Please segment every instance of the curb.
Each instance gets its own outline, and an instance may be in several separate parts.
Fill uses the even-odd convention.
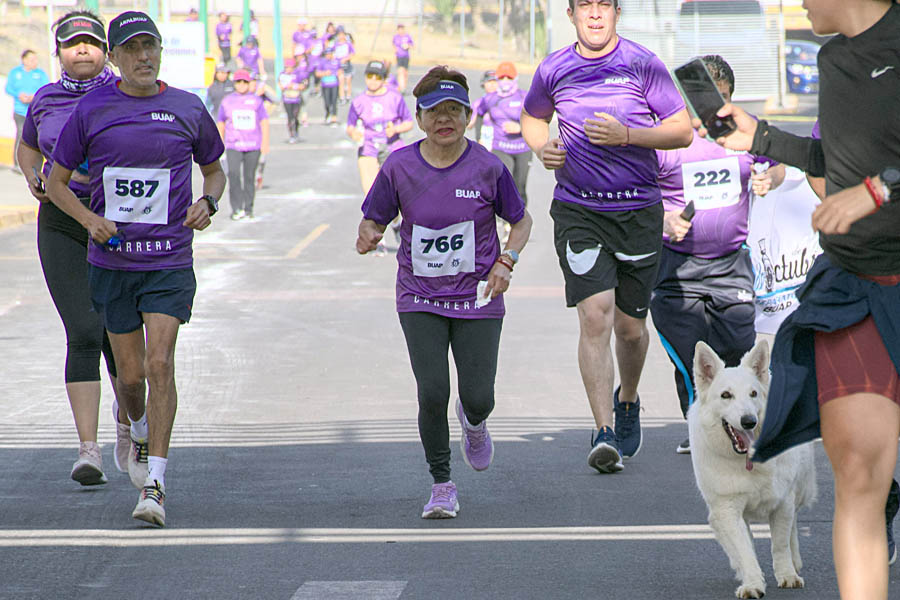
[[[13,207],[8,208],[0,208],[0,230],[6,229],[36,222],[38,209],[37,208]]]

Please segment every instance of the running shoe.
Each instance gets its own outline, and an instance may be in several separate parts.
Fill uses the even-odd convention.
[[[450,481],[445,483],[433,484],[431,495],[429,502],[424,507],[422,515],[422,519],[439,519],[452,518],[456,517],[460,507],[458,502],[457,489],[454,482]]]
[[[589,466],[601,473],[614,473],[622,471],[624,469],[615,432],[609,427],[604,427],[600,429],[595,439],[592,435],[592,449],[589,454],[588,461]]]
[[[460,447],[466,464],[477,471],[487,470],[492,461],[494,448],[490,434],[486,426],[486,421],[482,421],[479,425],[475,426],[470,425],[465,415],[460,399],[457,397],[456,408],[456,413],[462,429]]]
[[[134,486],[139,489],[143,488],[149,473],[148,462],[148,439],[136,440],[129,434],[131,445],[128,457],[128,470],[131,481]]]
[[[682,443],[677,446],[676,451],[677,454],[690,454],[691,452],[690,443],[690,439],[685,439]]]
[[[73,465],[71,473],[71,478],[83,486],[88,486],[104,484],[108,481],[102,470],[102,458],[99,445],[95,442],[81,442],[79,449],[79,458]]]
[[[886,518],[889,565],[892,565],[897,559],[897,547],[893,533],[893,521],[900,509],[900,488],[897,481],[893,479],[888,497],[885,510]]]
[[[640,420],[640,399],[638,395],[633,403],[618,403],[620,387],[614,391],[613,402],[615,417],[615,432],[623,458],[630,458],[636,455],[640,450],[642,443]]]
[[[114,463],[118,471],[123,472],[128,472],[128,458],[131,448],[130,425],[118,422],[118,402],[114,399],[113,406],[114,421],[116,424],[116,439],[114,451]]]
[[[154,480],[150,480],[149,476],[141,489],[138,502],[132,514],[133,518],[145,521],[151,524],[161,527],[165,527],[165,511],[164,507],[165,497],[165,486]]]
[[[239,210],[232,213],[230,218],[234,221],[237,221],[242,219],[245,218],[246,214],[244,210]]]

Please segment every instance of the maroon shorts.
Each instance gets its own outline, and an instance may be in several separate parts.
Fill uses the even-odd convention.
[[[832,332],[815,332],[815,355],[819,406],[832,399],[859,393],[869,393],[881,395],[900,404],[900,376],[889,355],[871,315],[860,322],[849,327]],[[887,276],[861,276],[864,278],[886,286],[900,284],[900,275]]]

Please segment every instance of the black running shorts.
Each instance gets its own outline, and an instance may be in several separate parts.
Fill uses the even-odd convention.
[[[636,318],[647,317],[651,293],[655,284],[662,245],[663,207],[661,203],[641,209],[624,211],[595,211],[574,203],[563,202],[553,199],[549,215],[553,218],[555,246],[565,281],[566,302],[568,307],[573,307],[586,298],[609,289],[615,289],[615,305],[626,314]]]
[[[193,301],[196,289],[195,275],[192,268],[154,271],[134,271],[112,270],[90,265],[89,272],[89,281],[94,309],[102,316],[105,327],[110,333],[121,334],[130,333],[143,325],[143,313],[161,313],[177,318],[184,324],[190,320]]]

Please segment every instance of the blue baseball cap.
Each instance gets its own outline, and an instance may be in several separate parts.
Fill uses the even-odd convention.
[[[462,85],[454,81],[446,80],[441,80],[436,89],[418,98],[416,105],[417,109],[428,109],[448,100],[454,101],[468,108],[471,107],[467,91]]]

